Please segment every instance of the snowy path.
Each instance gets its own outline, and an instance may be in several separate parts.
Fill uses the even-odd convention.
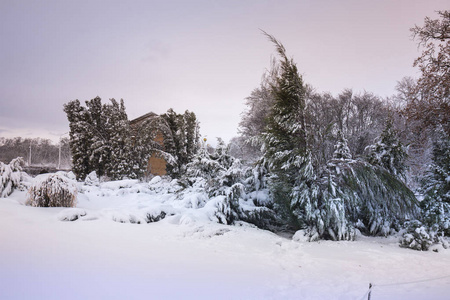
[[[368,289],[369,282],[380,284],[410,281],[450,275],[450,250],[435,252],[420,252],[399,248],[395,238],[361,238],[355,242],[338,242],[298,243],[252,227],[225,226],[206,222],[193,222],[186,225],[180,224],[178,216],[169,217],[157,223],[143,224],[117,223],[103,216],[106,203],[100,201],[80,202],[78,206],[97,211],[98,219],[87,221],[61,222],[56,217],[63,208],[35,208],[22,205],[25,194],[16,192],[9,198],[0,198],[0,299],[356,299],[360,299]],[[443,279],[421,283],[384,287],[375,285],[371,299],[450,299],[450,276]],[[116,211],[120,205],[112,200],[111,204]]]

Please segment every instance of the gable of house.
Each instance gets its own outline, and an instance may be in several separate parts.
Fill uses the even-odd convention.
[[[167,163],[165,159],[161,157],[159,157],[156,153],[152,153],[152,154],[148,161],[146,173],[154,175],[162,176],[168,174],[166,169]],[[136,131],[143,126],[145,122],[153,118],[158,117],[158,115],[152,112],[151,112],[130,121],[130,125],[133,131]],[[164,146],[164,136],[159,130],[156,134],[155,141],[162,146]]]

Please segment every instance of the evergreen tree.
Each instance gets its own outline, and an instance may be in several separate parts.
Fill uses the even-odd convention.
[[[417,217],[419,210],[417,201],[411,190],[394,175],[381,166],[374,166],[360,160],[353,160],[349,152],[343,149],[348,148],[346,140],[341,134],[338,139],[332,159],[328,162],[326,172],[321,178],[320,191],[318,199],[317,224],[317,231],[310,233],[311,238],[330,238],[334,240],[347,239],[353,239],[355,234],[354,228],[358,228],[362,232],[369,235],[388,235],[391,229],[398,228],[402,223],[411,218]]]
[[[340,159],[342,160],[351,159],[351,155],[350,150],[348,146],[347,141],[343,135],[341,131],[338,131],[337,140],[337,142],[334,147],[333,159]]]
[[[90,133],[87,124],[87,112],[85,107],[82,107],[79,100],[73,100],[64,105],[64,111],[66,112],[69,123],[70,133],[70,140],[69,144],[72,155],[72,169],[78,179],[83,179],[92,171],[89,163],[89,159],[91,151],[90,146]]]
[[[389,171],[392,175],[405,179],[405,172],[407,168],[405,161],[407,157],[406,149],[400,141],[399,141],[397,132],[393,128],[393,124],[390,118],[387,123],[385,128],[378,139],[375,144],[368,147],[369,151],[369,157],[368,159],[371,164],[380,166],[384,168]]]
[[[131,130],[125,108],[123,99],[120,100],[120,104],[114,99],[110,99],[111,105],[107,106],[108,120],[108,128],[110,131],[109,143],[111,150],[111,154],[110,159],[107,165],[108,172],[108,176],[114,179],[120,179],[125,176],[131,178],[139,178],[134,168],[135,164],[135,158],[133,150],[133,141],[131,135]]]
[[[185,171],[186,165],[191,161],[198,150],[199,146],[199,126],[194,113],[186,110],[184,114],[178,114],[173,111],[173,109],[169,109],[166,113],[161,116],[166,122],[172,133],[173,143],[166,146],[166,151],[175,157],[177,164],[171,168],[170,175],[177,177]]]
[[[186,147],[186,159],[182,160],[183,164],[186,164],[193,159],[194,155],[196,154],[200,147],[200,143],[199,141],[200,137],[199,128],[199,123],[194,112],[190,112],[186,110],[183,116],[184,120],[185,128],[186,132],[185,135],[186,141],[185,139]]]
[[[120,179],[125,176],[126,177],[137,178],[135,156],[132,149],[133,143],[129,124],[123,101],[122,99],[119,104],[115,99],[111,99],[111,104],[102,104],[99,96],[86,102],[86,107],[81,106],[79,100],[71,101],[64,105],[64,110],[68,116],[70,131],[70,148],[72,153],[73,171],[77,175],[77,179],[83,179],[90,173],[95,171],[98,176],[102,176],[106,175],[113,179]]]
[[[424,221],[427,226],[436,226],[440,232],[444,233],[446,236],[450,236],[450,136],[441,128],[439,128],[433,144],[433,151],[432,155],[433,163],[430,167],[428,175],[424,181],[425,200],[420,203],[424,211]]]
[[[120,179],[124,177],[138,178],[144,175],[147,168],[149,158],[153,155],[164,159],[167,163],[167,171],[169,175],[178,176],[183,172],[187,163],[191,161],[199,147],[199,125],[194,113],[187,111],[183,114],[177,114],[171,109],[164,115],[156,116],[145,121],[136,129],[132,131],[122,98],[119,104],[115,99],[110,99],[110,104],[102,104],[99,96],[86,102],[86,107],[81,106],[78,100],[71,101],[63,106],[68,118],[70,129],[70,145],[73,156],[73,170],[79,179],[84,179],[90,172],[95,171],[98,176],[106,175],[113,179]]]
[[[204,147],[199,150],[191,162],[187,164],[186,178],[193,185],[202,185],[210,198],[216,198],[216,214],[217,221],[221,223],[231,224],[240,216],[241,212],[239,205],[239,199],[244,196],[244,186],[241,182],[247,169],[242,166],[240,159],[236,159],[229,154],[229,147],[225,145],[222,139],[218,138],[218,144],[213,153],[209,153]]]
[[[430,181],[428,185],[430,191],[433,190],[437,193],[436,194],[440,201],[446,202],[450,204],[450,135],[445,132],[441,126],[437,131],[435,140],[433,144],[433,150],[432,154],[433,164],[431,168],[432,172],[429,177]]]
[[[275,202],[283,216],[288,219],[291,225],[298,227],[309,223],[311,214],[314,210],[314,194],[316,193],[314,184],[315,174],[311,162],[311,154],[307,146],[305,115],[306,104],[305,99],[305,90],[302,79],[293,60],[287,57],[284,46],[272,36],[265,33],[269,40],[274,43],[281,60],[277,66],[271,86],[271,91],[274,101],[267,122],[267,126],[263,135],[263,154],[272,174],[270,185]]]
[[[111,151],[110,138],[111,130],[111,124],[108,122],[111,117],[108,112],[111,112],[107,105],[102,105],[101,98],[97,96],[97,97],[86,102],[86,108],[87,106],[85,125],[88,131],[88,135],[90,136],[90,141],[89,145],[90,149],[89,164],[89,173],[92,171],[96,171],[99,176],[107,175],[107,165],[110,160]]]

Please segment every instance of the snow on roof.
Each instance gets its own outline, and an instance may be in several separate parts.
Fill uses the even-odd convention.
[[[153,112],[149,112],[149,113],[143,115],[130,121],[131,126],[132,125],[137,124],[149,118],[152,118],[158,116],[157,114]]]

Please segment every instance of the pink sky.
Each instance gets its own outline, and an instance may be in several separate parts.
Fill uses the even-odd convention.
[[[450,8],[450,0],[344,1],[206,1],[1,1],[0,9],[0,136],[48,137],[57,140],[60,135],[68,131],[68,123],[62,108],[64,103],[76,99],[83,101],[99,96],[106,102],[109,98],[124,99],[130,120],[150,111],[162,113],[171,108],[180,113],[187,109],[196,113],[202,132],[210,141],[219,136],[227,140],[236,135],[240,114],[244,109],[244,99],[259,85],[262,74],[269,67],[274,48],[261,33],[260,28],[272,34],[284,44],[289,55],[293,56],[305,81],[320,91],[329,91],[336,94],[346,88],[351,88],[356,92],[369,91],[384,97],[393,95],[397,81],[406,76],[418,77],[417,69],[411,67],[420,50],[411,38],[409,29],[416,24],[422,25],[425,16],[436,17],[435,11]]]

